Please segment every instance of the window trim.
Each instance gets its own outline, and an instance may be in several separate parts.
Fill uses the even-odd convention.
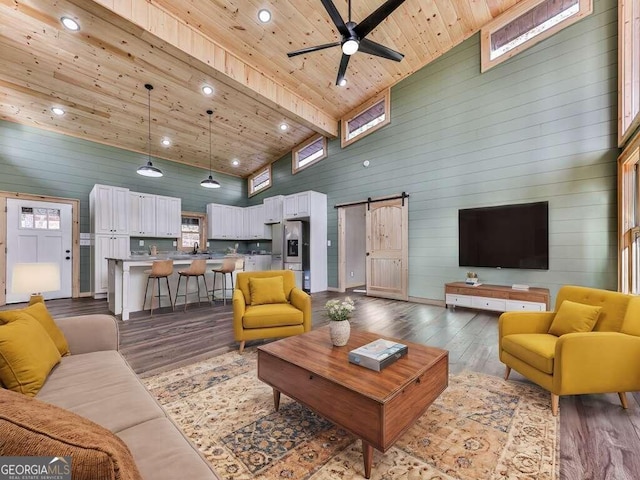
[[[640,167],[640,133],[636,133],[627,147],[618,158],[618,290],[624,293],[640,293],[640,279],[636,265],[640,263],[638,256],[638,247],[640,228],[640,211],[636,208],[640,194],[640,176],[637,171]]]
[[[205,249],[207,240],[207,214],[198,212],[193,212],[181,211],[181,226],[182,224],[182,218],[185,217],[198,218],[200,227],[200,237],[199,246],[200,250]],[[189,251],[193,250],[189,247],[182,247],[182,227],[181,227],[179,240],[177,250],[180,251]]]
[[[387,88],[364,103],[352,110],[341,118],[340,125],[341,148],[344,148],[389,124],[391,120],[390,115],[390,103],[391,101],[390,88]],[[385,120],[363,132],[355,137],[347,140],[348,132],[348,122],[372,107],[382,101],[383,99],[385,103]]]
[[[265,167],[263,167],[256,171],[247,178],[247,188],[248,198],[263,192],[271,187],[273,183],[272,174],[272,164],[270,164]],[[252,191],[252,181],[257,177],[266,171],[267,169],[269,173],[269,180],[268,185],[256,191]]]
[[[527,49],[548,38],[563,29],[575,23],[593,12],[593,0],[578,0],[579,9],[578,13],[564,20],[545,31],[525,41],[513,49],[494,59],[490,59],[491,45],[491,35],[498,31],[503,27],[547,0],[524,0],[492,20],[481,29],[481,72],[483,73]]]
[[[640,70],[639,66],[640,50],[640,22],[634,21],[640,14],[640,5],[636,2],[629,0],[619,0],[618,15],[618,115],[618,146],[622,148],[640,125]]]
[[[318,134],[311,137],[305,141],[295,147],[292,151],[292,174],[296,175],[295,174],[317,163],[326,158],[328,154],[327,150],[328,146],[327,138],[322,135]],[[319,139],[323,139],[323,155],[306,164],[302,166],[299,166],[299,154],[303,149],[312,144],[318,141]]]

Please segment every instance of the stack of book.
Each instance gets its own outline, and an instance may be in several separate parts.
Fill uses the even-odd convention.
[[[408,348],[406,345],[383,339],[379,339],[349,352],[348,356],[349,362],[377,371],[380,371],[387,366],[393,363],[408,352]]]

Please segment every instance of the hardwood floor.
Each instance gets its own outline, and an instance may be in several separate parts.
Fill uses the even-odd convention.
[[[566,396],[560,398],[561,460],[560,478],[564,480],[630,480],[640,478],[640,395],[637,391],[628,395],[629,410],[622,409],[617,394]],[[505,370],[498,358],[497,343],[497,314],[463,309],[450,310],[435,306],[373,298],[352,293],[357,306],[352,322],[352,327],[447,349],[450,353],[450,373],[456,373],[466,369],[501,376]],[[139,375],[145,376],[235,349],[231,324],[232,306],[216,303],[215,307],[191,305],[185,314],[180,308],[175,312],[164,310],[153,315],[139,315],[126,322],[120,322],[120,350]],[[47,301],[47,307],[55,317],[93,313],[107,313],[107,302],[90,299]],[[326,300],[344,296],[330,291],[312,295],[313,321],[314,328],[327,323],[323,310]],[[528,381],[513,370],[510,377],[512,381]],[[255,342],[246,346],[263,343]]]

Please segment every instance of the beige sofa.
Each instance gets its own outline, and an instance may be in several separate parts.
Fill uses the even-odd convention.
[[[116,319],[107,315],[87,315],[57,319],[56,322],[65,335],[72,354],[62,358],[60,364],[54,368],[36,398],[71,411],[101,425],[119,436],[129,448],[143,478],[151,480],[173,480],[181,478],[193,480],[220,479],[192,444],[184,436],[142,384],[118,351],[118,329]]]

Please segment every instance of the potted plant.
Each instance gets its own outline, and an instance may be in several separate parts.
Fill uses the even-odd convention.
[[[350,327],[349,318],[351,314],[355,309],[353,300],[349,297],[345,297],[343,300],[337,299],[326,301],[325,308],[330,321],[330,334],[331,340],[334,346],[344,346],[348,341],[350,334]]]

